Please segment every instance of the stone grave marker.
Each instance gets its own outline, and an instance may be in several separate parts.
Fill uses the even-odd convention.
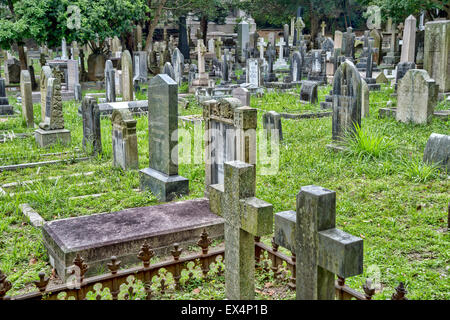
[[[332,139],[336,142],[343,139],[347,131],[355,131],[355,125],[361,126],[361,118],[362,80],[358,71],[352,62],[346,59],[339,67],[334,76],[333,83],[333,104],[332,127]]]
[[[79,73],[78,64],[79,64],[78,60],[67,60],[67,90],[70,91],[74,91],[75,87],[75,85],[79,83]]]
[[[174,72],[174,77],[175,83],[176,81],[179,87],[182,83],[183,78],[184,62],[184,57],[180,50],[177,48],[175,48],[173,53],[172,56],[172,64]]]
[[[369,87],[365,80],[363,78],[362,81],[362,87],[361,94],[362,92],[361,107],[361,117],[368,117],[369,115]]]
[[[83,150],[89,154],[102,154],[101,128],[100,115],[99,107],[95,98],[89,97],[84,97],[81,105],[83,124],[83,141],[82,139]]]
[[[226,298],[231,300],[246,299],[254,299],[255,291],[254,279],[255,267],[255,246],[254,237],[271,234],[273,222],[273,209],[272,205],[255,197],[256,181],[256,171],[255,166],[239,161],[225,162],[225,176],[223,184],[216,184],[208,186],[210,205],[210,210],[225,219],[224,233],[225,241],[225,288]]]
[[[250,39],[250,27],[248,23],[244,20],[238,24],[238,40],[237,44],[239,55],[238,55],[240,59],[241,62],[245,62],[245,59],[243,59],[245,56],[244,49],[249,45]]]
[[[301,300],[335,300],[335,275],[346,278],[363,273],[363,240],[336,228],[336,192],[318,186],[310,185],[301,188],[297,196],[296,211],[286,211],[275,214],[275,226],[274,239],[275,243],[290,250],[296,257],[296,299]]]
[[[233,98],[235,98],[241,101],[242,106],[250,106],[251,95],[248,89],[240,87],[238,87],[232,90],[232,94]]]
[[[144,169],[139,172],[140,178],[140,190],[151,190],[154,195],[161,201],[171,201],[174,197],[189,194],[189,180],[183,177],[178,175],[178,86],[175,81],[165,74],[160,74],[150,80],[148,92],[149,118],[149,167]]]
[[[52,72],[50,67],[48,66],[44,66],[41,68],[40,79],[40,83],[41,103],[41,121],[44,121],[46,112],[46,101],[47,91],[48,79],[52,76]]]
[[[115,70],[111,60],[107,60],[105,66],[105,86],[106,98],[106,102],[115,102],[116,100],[116,88],[115,79],[116,81]]]
[[[34,126],[33,103],[32,100],[32,90],[30,74],[28,70],[22,70],[20,74],[20,82],[22,110],[22,116],[25,120],[28,127],[33,128]]]
[[[178,47],[180,51],[186,59],[190,59],[189,56],[189,42],[188,38],[190,38],[188,34],[186,21],[186,17],[184,16],[180,16],[178,25],[179,29],[178,46]]]
[[[405,21],[405,27],[403,31],[403,41],[402,45],[400,62],[415,62],[415,50],[416,28],[416,18],[411,14]]]
[[[423,66],[431,78],[435,79],[436,83],[439,87],[439,92],[444,93],[450,92],[450,20],[439,20],[427,22],[425,25],[424,61]]]
[[[163,69],[162,74],[164,74],[168,75],[171,79],[175,81],[175,75],[174,68],[173,68],[171,63],[170,62],[166,62]],[[178,83],[177,84],[178,86]]]
[[[314,104],[318,102],[318,87],[319,83],[315,81],[303,80],[302,82],[302,86],[300,92],[300,102]]]
[[[10,115],[14,114],[14,111],[13,106],[9,105],[9,102],[6,93],[5,83],[5,79],[4,78],[0,78],[0,115]]]
[[[395,80],[395,90],[397,90],[398,85],[400,81],[404,76],[407,72],[408,70],[417,68],[414,62],[400,62],[397,66],[397,68]]]
[[[252,164],[256,164],[256,139],[257,117],[257,110],[248,106],[242,106],[241,100],[234,98],[223,98],[219,100],[210,100],[203,103],[203,117],[205,121],[205,183],[206,187],[212,184],[224,184],[224,162],[237,160]]]
[[[399,83],[397,92],[398,94],[396,117],[397,121],[406,122],[411,122],[417,124],[423,124],[429,122],[433,113],[435,105],[437,101],[438,88],[434,79],[431,79],[426,70],[410,69],[405,75]]]
[[[4,69],[6,85],[7,85],[15,83],[20,83],[21,70],[20,63],[16,58],[12,57],[13,58],[6,59],[4,62]]]
[[[122,54],[121,60],[122,74],[122,95],[123,101],[133,101],[134,99],[133,73],[133,68],[132,63],[131,56],[128,50],[125,50]]]
[[[348,27],[346,32],[343,33],[342,44],[342,50],[343,48],[342,54],[348,59],[352,61],[354,60],[355,56],[354,57],[355,52],[354,48],[355,40],[356,37],[353,31],[352,27]]]
[[[145,51],[137,51],[133,53],[134,61],[134,72],[133,83],[143,83],[147,82],[148,73],[147,64],[147,52]]]
[[[271,44],[272,47],[275,47],[275,43],[276,39],[275,34],[274,32],[270,32],[268,35],[268,43]]]
[[[209,77],[207,72],[206,74],[205,64],[205,60],[206,48],[203,43],[203,39],[199,39],[197,42],[197,46],[196,51],[197,49],[198,65],[198,78],[194,79],[192,83],[193,86],[206,86],[208,85],[208,81]]]
[[[308,74],[308,80],[315,81],[316,81],[322,84],[323,83],[327,83],[326,72],[326,57],[325,53],[321,50],[313,50],[309,53],[311,53],[311,61],[310,68]]]
[[[302,80],[303,60],[302,56],[299,51],[295,51],[292,56],[291,58],[290,71],[292,82],[299,82]]]
[[[266,137],[268,141],[270,141],[270,137],[272,132],[272,130],[276,130],[278,132],[279,140],[283,140],[281,116],[280,114],[274,111],[270,111],[263,114],[263,129],[266,130]]]
[[[136,131],[136,124],[137,122],[133,117],[130,111],[126,109],[115,109],[112,114],[111,118],[112,128],[113,161],[113,167],[120,167],[124,170],[135,169],[139,169],[138,149]]]
[[[285,69],[289,68],[288,67],[286,60],[284,58],[284,51],[283,49],[286,43],[285,44],[284,38],[281,38],[277,45],[279,48],[279,56],[277,60],[275,62],[274,67],[273,65],[274,70]]]
[[[445,135],[436,133],[432,133],[429,138],[426,145],[424,152],[423,161],[430,164],[436,164],[444,170],[447,170],[447,172],[450,172],[450,135]]]
[[[260,60],[255,58],[250,58],[252,59],[247,59],[247,67],[246,78],[246,82],[256,87],[261,87],[263,83],[263,78],[262,65]]]

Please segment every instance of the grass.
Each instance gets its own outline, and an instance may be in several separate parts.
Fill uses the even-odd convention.
[[[274,175],[261,175],[261,166],[257,166],[257,197],[273,204],[275,212],[295,209],[296,195],[302,186],[315,184],[337,192],[337,227],[364,239],[364,274],[347,279],[347,283],[360,291],[366,277],[378,275],[380,287],[375,299],[389,299],[399,281],[405,281],[410,299],[450,299],[449,267],[450,255],[449,235],[446,231],[450,184],[447,174],[419,161],[431,132],[450,134],[449,123],[435,117],[429,125],[415,125],[399,123],[392,118],[377,119],[378,110],[391,98],[392,89],[383,86],[381,92],[370,92],[370,116],[363,119],[350,153],[333,153],[325,147],[331,141],[331,118],[292,120],[283,119],[283,140],[280,146],[279,171]],[[154,196],[148,192],[140,193],[132,190],[139,187],[138,171],[124,171],[112,167],[111,121],[105,117],[101,121],[103,152],[101,156],[84,162],[2,172],[0,176],[0,184],[29,180],[40,180],[33,184],[8,188],[14,195],[0,198],[0,268],[14,285],[9,294],[16,294],[27,289],[26,283],[37,279],[40,271],[50,274],[51,270],[40,232],[31,226],[19,209],[20,203],[28,203],[47,220],[116,211],[127,208],[157,204]],[[64,101],[65,122],[72,135],[72,147],[57,146],[44,150],[36,148],[33,136],[0,144],[0,165],[58,158],[55,156],[43,157],[44,153],[69,151],[68,157],[79,156],[82,138],[81,118],[77,114],[77,103]],[[258,129],[262,128],[262,112],[270,110],[281,112],[316,112],[321,108],[317,105],[300,104],[298,96],[287,93],[271,92],[260,98],[252,97],[251,106],[258,108]],[[186,284],[180,292],[169,291],[166,295],[154,298],[175,299],[222,299],[224,295],[223,276],[211,275],[211,281],[207,283],[196,280]],[[268,272],[257,272],[257,299],[292,299],[294,294]],[[191,163],[180,164],[180,174],[190,180],[190,194],[183,199],[203,198],[204,184],[204,165]],[[140,168],[148,167],[148,121],[146,116],[136,117]],[[12,118],[5,122],[0,122],[0,130],[13,130],[17,132],[33,132],[22,126],[21,118]],[[180,115],[201,114],[202,110],[192,97],[189,109],[179,109]],[[330,88],[322,86],[319,91],[319,101],[323,101]],[[193,124],[180,122],[180,126],[193,135]],[[37,103],[34,107],[36,123],[40,121],[40,107]],[[73,198],[88,194],[103,194],[98,197],[79,199]],[[191,148],[190,152],[184,150],[183,155],[195,156],[195,149]],[[73,176],[75,173],[94,172],[86,176]],[[270,245],[270,237],[264,237],[262,241]]]

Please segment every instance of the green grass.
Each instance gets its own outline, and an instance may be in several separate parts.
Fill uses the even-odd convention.
[[[337,227],[364,239],[364,274],[347,279],[347,284],[360,291],[366,277],[373,276],[372,270],[379,272],[381,291],[376,294],[375,299],[389,299],[399,281],[406,282],[409,299],[450,299],[449,267],[450,255],[449,235],[446,231],[450,183],[447,174],[421,162],[426,142],[432,132],[450,134],[449,123],[436,118],[428,125],[414,125],[400,123],[391,118],[377,119],[378,109],[385,106],[393,90],[383,86],[381,92],[370,92],[370,116],[363,119],[350,153],[334,153],[325,148],[331,141],[331,117],[299,120],[282,120],[284,139],[280,146],[279,170],[276,175],[261,175],[261,166],[257,166],[257,197],[273,204],[275,212],[295,209],[297,193],[302,186],[315,184],[337,192]],[[132,191],[139,187],[138,171],[124,171],[112,167],[111,121],[104,117],[101,124],[103,152],[100,156],[89,161],[66,165],[62,164],[0,173],[0,183],[38,179],[34,184],[9,188],[6,192],[15,192],[14,196],[0,198],[0,268],[14,285],[10,295],[28,290],[26,284],[36,279],[40,270],[49,275],[51,271],[47,255],[41,239],[41,232],[31,226],[18,209],[21,203],[28,203],[47,220],[116,211],[127,208],[157,204],[152,194]],[[65,101],[64,108],[66,126],[72,133],[72,147],[57,146],[44,150],[36,148],[33,136],[0,144],[0,165],[54,159],[59,157],[42,157],[44,153],[68,151],[67,157],[80,156],[82,136],[81,117],[77,115],[77,103]],[[270,92],[261,98],[252,97],[252,106],[258,108],[258,129],[262,128],[261,117],[264,111],[274,110],[278,112],[315,112],[321,110],[319,106],[298,103],[298,89],[296,94]],[[220,299],[224,297],[223,276],[212,275],[209,283],[198,280],[186,284],[181,292],[169,291],[166,295],[154,297],[169,299]],[[256,288],[263,293],[257,293],[257,299],[292,299],[294,295],[269,273],[257,272]],[[190,194],[183,199],[203,198],[204,184],[204,164],[180,164],[180,174],[190,180]],[[144,116],[136,117],[140,168],[148,167],[148,119]],[[0,123],[0,130],[13,130],[17,132],[33,132],[22,126],[21,118],[14,118]],[[190,97],[189,109],[179,109],[180,115],[201,114],[202,108]],[[180,122],[180,126],[193,135],[194,125]],[[319,102],[329,90],[329,86],[319,89]],[[39,123],[40,106],[35,104],[35,120]],[[98,197],[73,199],[86,194],[103,194]],[[265,283],[273,283],[274,293],[270,295]],[[196,151],[192,147],[190,151],[179,152],[193,157]],[[87,176],[69,176],[77,173],[94,172]],[[270,244],[270,237],[264,237],[263,242]],[[48,177],[63,176],[56,180]]]

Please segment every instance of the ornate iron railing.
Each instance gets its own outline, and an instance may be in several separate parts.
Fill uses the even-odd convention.
[[[84,275],[88,269],[87,265],[79,254],[74,260],[75,280],[65,284],[49,286],[49,278],[43,273],[39,273],[39,280],[33,281],[38,291],[10,297],[6,295],[12,286],[0,269],[0,300],[39,300],[43,299],[54,300],[61,299],[61,294],[65,295],[65,299],[69,298],[79,300],[86,299],[86,294],[97,292],[96,299],[102,298],[95,287],[99,283],[103,288],[107,288],[113,300],[119,299],[120,285],[127,284],[130,276],[134,276],[134,281],[139,280],[144,284],[144,298],[150,300],[155,292],[150,287],[156,276],[159,283],[158,291],[163,295],[167,289],[166,277],[159,277],[160,271],[164,269],[168,273],[172,274],[175,285],[175,290],[181,290],[180,278],[183,270],[189,270],[189,280],[193,277],[193,273],[188,269],[187,264],[192,262],[201,269],[203,280],[207,281],[209,271],[212,265],[218,263],[217,272],[220,276],[224,270],[218,262],[224,259],[225,252],[223,248],[210,248],[211,241],[205,229],[197,243],[201,248],[201,252],[181,257],[182,250],[176,242],[171,253],[173,259],[151,264],[150,260],[155,256],[153,251],[145,241],[137,256],[143,262],[141,266],[120,270],[120,263],[115,256],[111,257],[111,262],[107,265],[110,272],[106,274],[85,278]],[[296,283],[295,274],[295,255],[288,256],[278,251],[278,246],[272,241],[272,248],[261,242],[259,237],[255,237],[255,267],[267,271],[272,270],[276,278],[282,276],[281,270],[284,262],[291,275],[288,280],[288,287],[295,290]],[[337,300],[371,300],[376,291],[367,284],[363,286],[364,293],[360,293],[345,284],[345,279],[339,277],[335,284]],[[392,300],[406,300],[405,296],[407,292],[401,282],[392,296]],[[134,295],[133,286],[129,285],[128,292],[123,295],[123,299],[129,299]]]

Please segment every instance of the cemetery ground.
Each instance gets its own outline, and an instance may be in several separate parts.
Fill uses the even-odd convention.
[[[294,210],[296,195],[302,186],[315,184],[337,192],[337,227],[347,232],[364,239],[364,274],[347,279],[347,285],[360,291],[367,277],[373,277],[379,271],[378,279],[381,287],[373,299],[388,299],[400,280],[406,284],[409,299],[450,299],[449,265],[450,257],[450,243],[447,228],[447,211],[450,182],[448,174],[422,162],[423,151],[431,132],[450,133],[450,123],[435,117],[429,125],[411,125],[398,122],[393,118],[378,118],[378,108],[385,107],[388,100],[396,101],[391,96],[394,90],[383,86],[381,91],[370,93],[370,116],[362,119],[362,129],[353,143],[349,143],[347,152],[333,152],[325,146],[331,142],[331,117],[293,120],[283,119],[283,140],[280,145],[279,171],[274,175],[260,175],[261,166],[257,165],[257,177],[256,196],[272,204],[275,212]],[[33,227],[22,213],[20,205],[26,202],[46,220],[52,220],[157,204],[156,198],[149,192],[139,192],[138,170],[125,172],[112,166],[111,120],[107,117],[101,119],[102,154],[86,161],[75,162],[74,159],[83,157],[81,117],[77,113],[78,103],[71,101],[63,103],[66,128],[71,131],[72,139],[71,147],[56,146],[45,149],[38,149],[32,136],[0,143],[0,166],[65,158],[67,163],[2,172],[0,182],[7,194],[0,198],[0,268],[14,285],[9,295],[24,293],[30,288],[26,284],[38,278],[38,273],[44,271],[48,277],[52,272],[42,240],[40,229]],[[262,115],[264,111],[291,112],[320,112],[320,105],[299,104],[298,97],[288,93],[272,92],[258,98],[252,97],[251,107],[258,108],[258,130],[262,130]],[[204,282],[196,278],[184,285],[182,291],[169,290],[154,298],[171,299],[224,299],[224,276],[211,274],[212,281]],[[257,299],[294,299],[296,294],[286,286],[287,280],[278,280],[270,269],[256,272]],[[192,199],[204,196],[204,164],[180,163],[179,174],[189,179],[190,194],[182,199]],[[148,167],[148,118],[144,115],[136,117],[140,169]],[[32,133],[34,129],[26,129],[20,117],[0,119],[0,132]],[[179,115],[202,114],[202,108],[192,98],[188,110],[179,106]],[[323,101],[331,87],[320,87],[319,101]],[[37,124],[40,120],[40,104],[34,104],[34,113]],[[194,124],[180,121],[178,126],[193,131]],[[5,186],[14,182],[31,180],[30,183]],[[19,111],[19,106],[11,95],[10,102]],[[436,109],[446,109],[450,107],[441,102]],[[272,239],[265,237],[261,240],[269,245]],[[146,94],[138,94],[136,99],[146,99]],[[184,273],[181,283],[188,277]],[[218,240],[213,245],[222,245]]]

